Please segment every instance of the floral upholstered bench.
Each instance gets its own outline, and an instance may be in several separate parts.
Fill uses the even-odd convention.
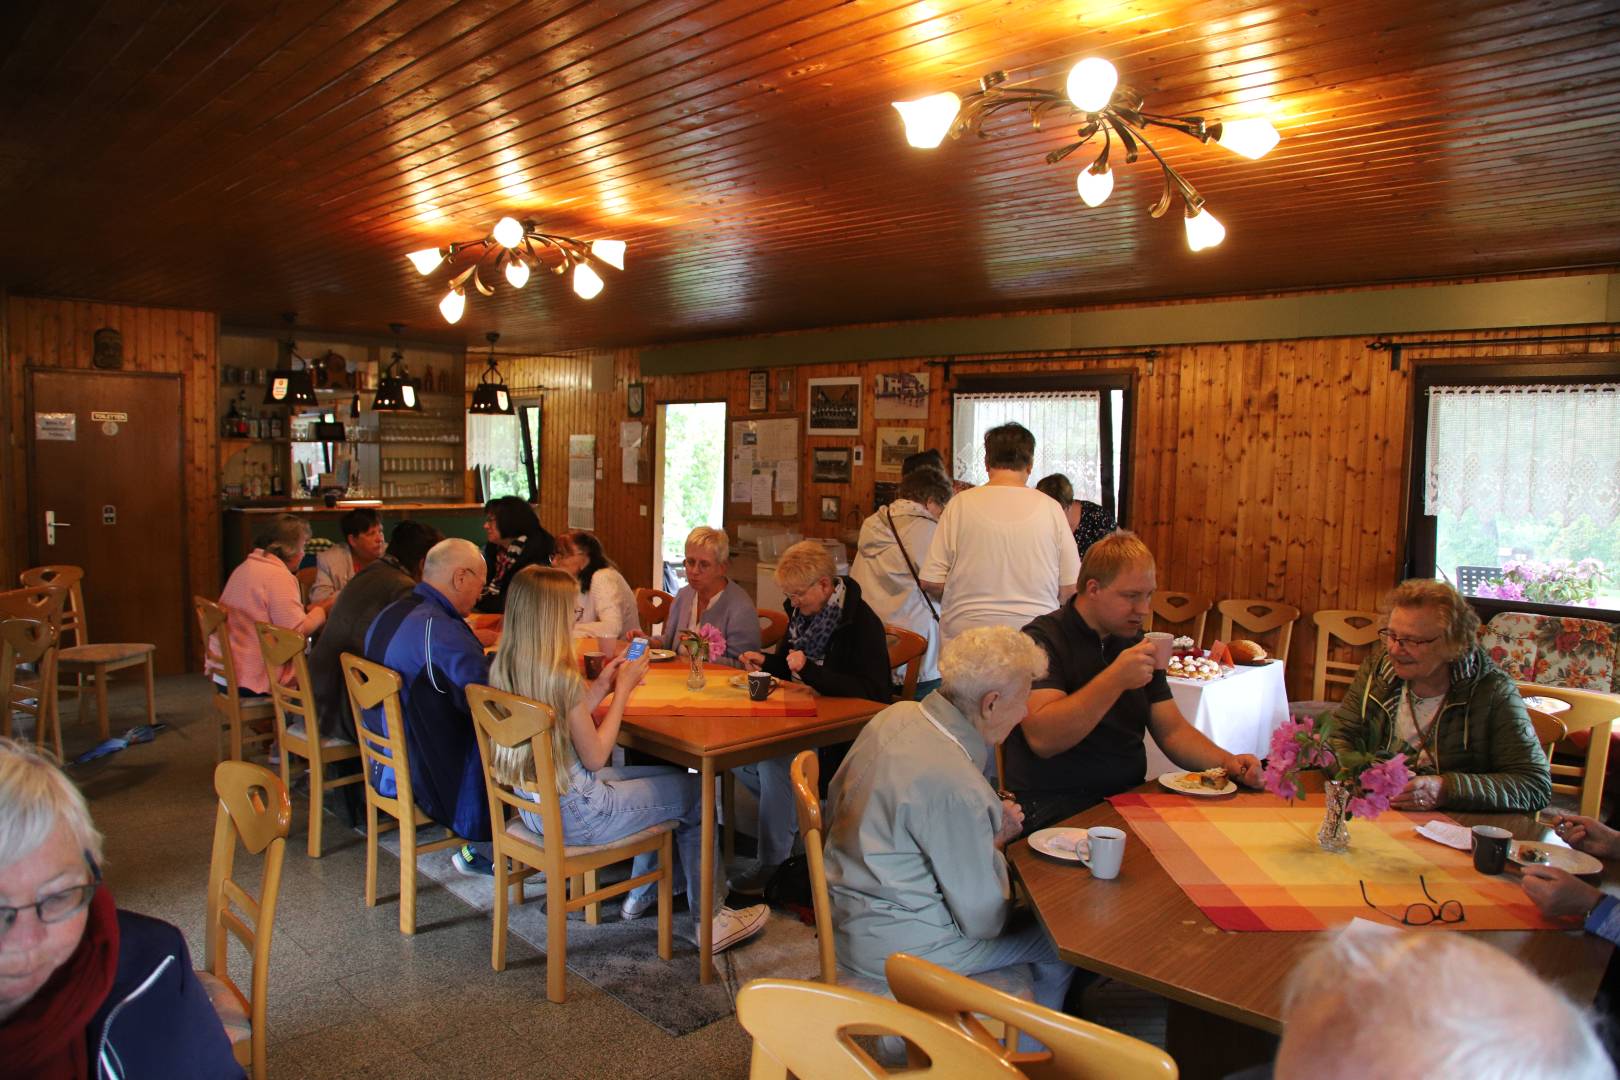
[[[1565,701],[1571,709],[1559,715],[1572,731],[1563,748],[1585,759],[1580,795],[1581,813],[1598,817],[1604,778],[1611,763],[1620,769],[1620,746],[1615,745],[1614,721],[1620,717],[1620,627],[1601,621],[1505,611],[1493,617],[1480,633],[1480,641],[1495,662],[1529,693],[1531,686],[1548,688],[1548,695]],[[1602,730],[1610,737],[1593,746],[1592,731]],[[1555,768],[1555,787],[1559,779]]]

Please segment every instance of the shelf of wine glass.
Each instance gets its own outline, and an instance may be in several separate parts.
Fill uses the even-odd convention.
[[[235,444],[274,444],[285,445],[294,440],[290,440],[286,437],[265,437],[233,436],[221,436],[221,442]]]
[[[440,437],[424,436],[404,436],[392,435],[384,438],[347,438],[346,443],[357,445],[369,445],[418,444],[425,443],[445,445],[461,445],[465,440],[460,436],[444,436]],[[307,438],[292,438],[291,442],[297,444],[320,444],[330,441]],[[290,441],[283,438],[282,442]]]

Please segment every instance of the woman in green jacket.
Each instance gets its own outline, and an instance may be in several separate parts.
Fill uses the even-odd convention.
[[[1414,578],[1399,585],[1389,597],[1389,622],[1332,716],[1331,743],[1337,747],[1405,752],[1415,777],[1392,805],[1397,809],[1532,812],[1546,805],[1552,792],[1549,767],[1514,681],[1493,663],[1477,642],[1479,619],[1463,597],[1446,582]]]

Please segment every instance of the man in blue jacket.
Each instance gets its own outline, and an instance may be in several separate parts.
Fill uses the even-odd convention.
[[[488,841],[491,836],[487,799],[465,686],[488,681],[488,664],[483,648],[465,620],[485,586],[486,564],[478,548],[464,539],[445,539],[429,549],[421,581],[411,592],[381,611],[366,637],[366,657],[394,670],[402,677],[402,702],[415,803],[431,818],[469,841]],[[490,857],[466,843],[452,858],[458,870],[471,874],[492,874]],[[384,795],[396,794],[392,769],[378,766],[369,780]],[[385,730],[380,708],[365,715],[365,725],[380,734]]]

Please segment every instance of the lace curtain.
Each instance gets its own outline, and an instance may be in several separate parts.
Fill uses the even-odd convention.
[[[1100,393],[1096,391],[1057,391],[1047,392],[956,394],[953,403],[953,476],[976,485],[987,481],[983,449],[984,434],[991,428],[1010,421],[1019,422],[1036,436],[1032,482],[1052,473],[1063,473],[1070,479],[1077,499],[1101,502],[1101,450],[1099,440]]]
[[[1620,514],[1620,383],[1592,385],[1456,386],[1430,388],[1425,485],[1425,513],[1460,516],[1470,508],[1480,517],[1523,516],[1568,523],[1586,515],[1598,526],[1610,526]]]
[[[468,415],[467,420],[467,460],[469,469],[487,466],[502,470],[521,471],[521,439],[518,415]]]

